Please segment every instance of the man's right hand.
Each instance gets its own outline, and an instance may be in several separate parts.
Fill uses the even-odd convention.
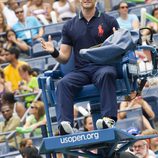
[[[51,38],[50,34],[48,37],[48,41],[47,42],[43,39],[41,39],[41,44],[43,49],[48,52],[51,53],[55,52],[54,51],[54,47],[53,43],[51,39]]]

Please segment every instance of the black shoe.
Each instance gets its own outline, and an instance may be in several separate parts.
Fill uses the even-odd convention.
[[[74,133],[74,131],[70,124],[70,122],[66,121],[62,121],[59,126],[59,134],[62,135],[70,134]]]

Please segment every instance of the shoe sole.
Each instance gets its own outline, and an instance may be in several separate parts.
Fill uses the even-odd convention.
[[[65,121],[62,121],[61,123],[60,130],[60,134],[63,135],[70,134],[74,133],[72,128],[69,122]]]

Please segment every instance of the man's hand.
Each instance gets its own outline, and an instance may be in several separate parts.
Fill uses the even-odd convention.
[[[47,43],[44,39],[41,39],[41,42],[42,48],[46,51],[50,53],[53,53],[54,51],[54,46],[51,39],[51,36],[49,35]]]

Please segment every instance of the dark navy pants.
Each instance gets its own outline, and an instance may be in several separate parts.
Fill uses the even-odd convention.
[[[59,124],[62,121],[69,121],[73,126],[73,108],[74,102],[73,104],[73,99],[75,95],[82,87],[83,86],[92,83],[99,89],[100,93],[100,100],[101,104],[100,105],[101,115],[104,116],[111,117],[115,117],[116,119],[117,113],[117,107],[116,92],[115,85],[116,75],[116,71],[114,67],[110,66],[89,65],[81,69],[79,69],[69,73],[62,78],[57,84],[56,99],[57,97],[57,119]]]

